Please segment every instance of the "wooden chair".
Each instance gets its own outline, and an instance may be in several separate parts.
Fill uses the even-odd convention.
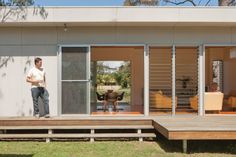
[[[119,101],[123,100],[123,99],[125,92],[122,92],[121,94],[117,96],[117,100]]]
[[[114,108],[114,111],[116,111],[117,102],[118,94],[117,92],[110,91],[105,94],[105,99],[104,106],[105,108],[108,104],[109,106],[109,103],[113,103],[112,104]]]
[[[125,92],[122,92],[121,94],[117,96],[117,108],[118,110],[119,102],[120,101],[122,101],[124,97]]]
[[[106,100],[105,99],[105,94],[100,94],[97,92],[96,91],[97,99],[97,100],[102,101]]]

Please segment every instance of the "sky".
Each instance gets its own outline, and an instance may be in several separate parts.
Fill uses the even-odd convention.
[[[125,0],[35,0],[36,4],[36,5],[49,6],[122,6],[124,1]],[[211,0],[211,5],[215,5],[217,4],[217,0]],[[207,0],[201,0],[203,5],[204,4],[209,0]],[[186,3],[185,5],[190,5]],[[194,0],[196,1],[198,0]]]
[[[119,6],[123,5],[123,1],[125,0],[36,0],[36,4],[47,6]]]
[[[103,63],[103,65],[109,66],[111,68],[119,68],[123,63],[124,65],[124,61],[102,61]]]

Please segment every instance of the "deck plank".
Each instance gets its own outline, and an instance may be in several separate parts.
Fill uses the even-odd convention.
[[[129,126],[114,125],[92,126],[88,125],[82,126],[75,126],[71,125],[73,126],[0,126],[0,130],[36,130],[59,129],[67,130],[72,129],[153,129],[153,126],[151,125],[127,125]]]
[[[131,125],[152,125],[152,119],[111,119],[107,118],[109,119],[42,119],[30,119],[22,120],[24,119],[18,120],[9,120],[3,119],[5,120],[0,120],[0,126],[74,126],[83,126],[88,125],[92,126],[97,125],[97,126],[104,125],[124,125],[122,126]]]
[[[117,129],[121,128],[126,129],[137,129],[154,128],[163,135],[167,138],[171,140],[209,140],[207,139],[218,140],[224,139],[231,140],[236,140],[236,115],[210,115],[205,116],[187,115],[165,116],[161,116],[152,116],[146,117],[142,116],[130,117],[88,117],[78,118],[59,117],[47,119],[35,119],[27,117],[21,118],[0,118],[0,130],[23,129],[29,129],[33,127],[34,130],[42,128],[43,129],[104,129]]]
[[[109,137],[113,138],[136,137],[136,138],[143,137],[155,137],[157,136],[153,133],[143,133],[139,134],[135,133],[128,133],[124,134],[120,133],[114,134],[105,133],[101,133],[99,134],[0,134],[0,138],[4,139],[9,138],[92,138],[90,137],[97,138],[105,138]]]

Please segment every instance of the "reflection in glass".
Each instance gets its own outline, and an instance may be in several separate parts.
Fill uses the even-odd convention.
[[[87,110],[87,82],[63,82],[62,85],[62,114],[86,114]]]
[[[88,71],[87,73],[87,68],[88,58],[87,60],[88,52],[88,47],[63,47],[62,50],[62,99],[61,97],[62,103],[62,114],[87,114],[87,110],[88,104],[87,100],[88,96],[88,89],[89,81],[87,77]]]
[[[88,48],[84,47],[67,47],[62,49],[62,80],[86,80],[87,78],[87,70],[86,72],[87,67],[86,62],[87,64],[87,56]]]

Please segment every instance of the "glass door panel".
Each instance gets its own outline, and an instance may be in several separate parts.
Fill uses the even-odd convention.
[[[89,56],[89,47],[62,47],[62,54],[61,56],[62,62],[61,66],[62,70],[61,80],[62,94],[62,98],[61,96],[62,102],[62,114],[88,114],[89,106],[89,100],[90,74],[90,70],[89,63],[90,65]]]

